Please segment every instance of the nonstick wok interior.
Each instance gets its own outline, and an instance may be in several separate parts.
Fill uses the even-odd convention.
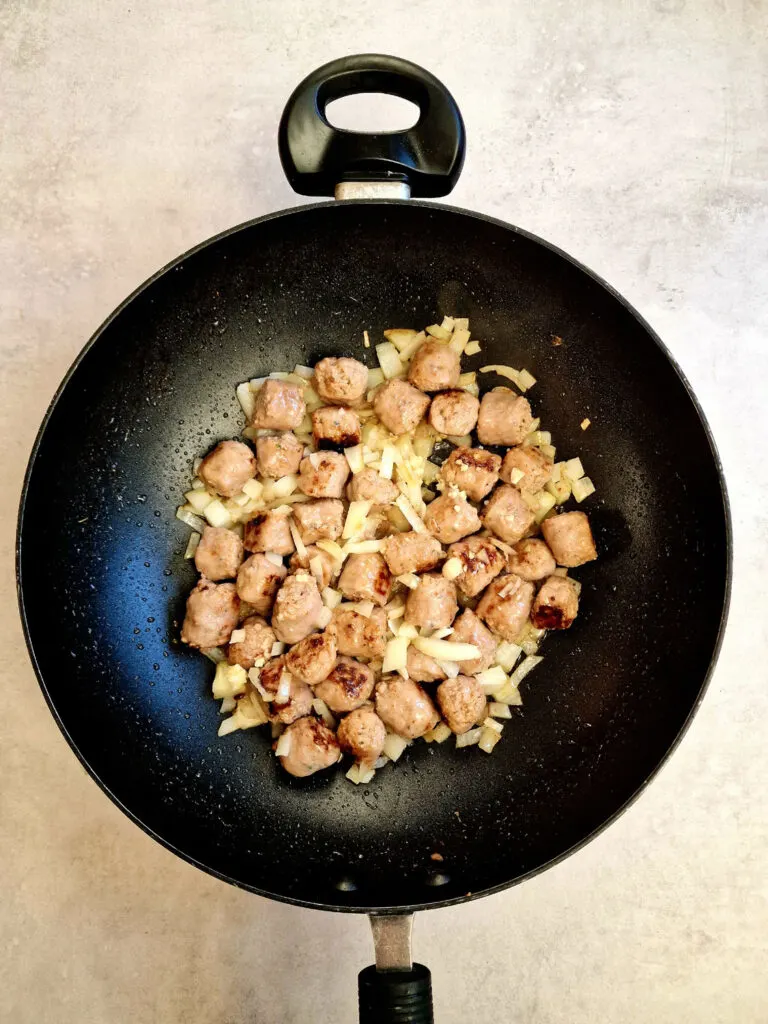
[[[439,904],[509,884],[569,851],[615,814],[656,769],[696,705],[717,645],[727,588],[727,523],[716,457],[687,388],[648,331],[623,302],[560,253],[497,222],[445,208],[406,204],[355,203],[309,207],[253,223],[191,253],[139,291],[105,326],[74,369],[51,412],[32,461],[21,525],[19,567],[24,617],[37,670],[68,739],[113,799],[170,849],[236,884],[280,899],[356,910]],[[574,573],[584,584],[581,614],[569,633],[547,638],[544,662],[522,687],[525,702],[492,755],[418,743],[367,786],[354,787],[337,770],[302,781],[284,775],[271,753],[268,729],[217,738],[218,706],[210,697],[211,665],[178,643],[179,626],[195,570],[181,557],[190,531],[173,517],[195,456],[243,427],[233,388],[241,380],[343,352],[374,364],[374,352],[362,348],[362,331],[429,324],[446,313],[467,316],[484,350],[464,368],[499,362],[528,368],[539,380],[529,397],[558,444],[558,458],[580,454],[598,492],[583,505],[591,515],[601,559]]]

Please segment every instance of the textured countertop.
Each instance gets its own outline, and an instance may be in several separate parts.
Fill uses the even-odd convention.
[[[28,663],[16,612],[12,558],[16,508],[25,463],[41,417],[63,373],[94,329],[136,284],[187,247],[231,225],[296,202],[279,169],[274,136],[283,101],[302,75],[328,59],[353,51],[391,51],[425,64],[450,86],[463,110],[470,137],[466,170],[450,201],[512,221],[555,242],[604,276],[643,313],[674,353],[702,402],[720,448],[733,504],[736,555],[732,613],[720,661],[701,710],[680,749],[648,791],[616,824],[581,852],[523,886],[472,905],[422,915],[416,923],[415,955],[433,969],[438,1021],[647,1024],[768,1021],[768,885],[766,881],[768,742],[768,488],[766,481],[768,334],[768,3],[764,0],[587,0],[581,3],[514,0],[319,3],[315,0],[131,0],[130,4],[53,0],[9,0],[0,7],[0,93],[2,100],[0,276],[0,354],[3,479],[0,496],[4,648],[0,726],[0,861],[4,883],[0,914],[0,1019],[13,1024],[323,1022],[355,1020],[356,972],[372,958],[367,921],[277,905],[226,886],[173,857],[129,822],[85,775],[50,718]]]

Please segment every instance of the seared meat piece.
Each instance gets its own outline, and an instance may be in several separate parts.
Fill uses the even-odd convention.
[[[477,607],[477,614],[495,634],[508,641],[515,642],[528,620],[534,596],[534,584],[511,574],[507,574],[493,580],[484,593]]]
[[[375,659],[383,657],[386,641],[387,616],[383,609],[375,609],[369,618],[357,612],[340,605],[333,610],[332,625],[337,635],[337,649],[340,655]]]
[[[237,626],[240,603],[234,583],[214,583],[202,578],[191,592],[187,600],[186,614],[182,628],[181,640],[191,646],[204,649],[218,646],[227,643],[232,632]]]
[[[368,371],[366,366],[355,359],[344,357],[339,358],[329,357],[321,360],[315,365],[314,387],[319,397],[326,403],[349,406],[359,404],[367,393]]]
[[[275,602],[272,618],[272,625],[278,640],[291,644],[297,643],[316,629],[323,606],[317,584],[309,574],[302,571],[294,575],[289,575],[280,587]]]
[[[397,675],[383,678],[377,685],[375,702],[377,714],[392,731],[406,739],[414,739],[423,735],[435,726],[439,720],[439,715],[430,697],[420,685],[412,680],[406,680]]]
[[[232,579],[237,575],[238,568],[243,558],[243,543],[233,531],[223,528],[206,526],[195,553],[194,559],[197,570],[204,576],[213,581]]]
[[[462,564],[462,573],[452,581],[464,595],[471,598],[480,593],[488,584],[495,577],[501,572],[505,565],[505,558],[498,549],[486,536],[472,536],[449,546],[448,551],[448,558],[458,558]]]
[[[252,668],[257,660],[261,659],[268,660],[271,656],[272,648],[276,638],[274,632],[264,619],[257,615],[252,615],[245,619],[239,627],[245,631],[245,639],[237,643],[230,643],[228,647],[227,656],[229,664],[233,665],[237,664],[246,669]]]
[[[316,498],[328,498],[339,499],[344,495],[344,487],[350,472],[348,463],[344,455],[336,452],[318,452],[304,458],[300,464],[299,475],[299,489],[306,495]]]
[[[356,412],[347,407],[335,406],[328,406],[317,409],[312,413],[313,435],[315,446],[319,449],[352,447],[361,443],[361,427],[359,418]]]
[[[438,687],[436,694],[443,718],[453,733],[458,734],[465,733],[485,717],[487,702],[482,686],[472,676],[460,675],[442,682]]]
[[[244,529],[244,546],[246,550],[253,552],[273,552],[282,556],[293,552],[295,548],[288,523],[288,513],[275,510],[256,513],[253,519],[246,523]]]
[[[450,390],[437,395],[433,398],[429,412],[429,422],[434,429],[443,435],[462,436],[470,433],[476,426],[480,404],[478,399],[464,390]]]
[[[255,396],[254,409],[251,424],[256,428],[283,431],[293,430],[301,424],[306,412],[306,407],[300,386],[275,379],[266,379]]]
[[[289,752],[280,757],[283,768],[290,774],[296,777],[306,777],[316,772],[333,766],[340,757],[340,748],[334,732],[319,719],[313,716],[301,718],[286,729],[285,734],[290,736]]]
[[[368,768],[372,767],[382,752],[386,738],[386,727],[371,706],[355,709],[341,721],[338,728],[337,738],[342,750],[354,756],[358,763]]]
[[[410,384],[400,379],[390,379],[378,388],[373,400],[374,411],[381,422],[391,433],[399,435],[412,431],[423,417],[430,403],[429,398]]]
[[[527,538],[514,545],[512,553],[507,556],[507,567],[510,572],[526,580],[537,581],[543,579],[553,573],[556,566],[556,562],[547,544],[539,538]]]
[[[460,374],[460,359],[458,354],[445,344],[429,339],[421,345],[412,358],[408,372],[408,382],[423,392],[432,392],[456,388]]]
[[[391,583],[391,575],[383,557],[377,553],[353,553],[347,557],[337,587],[348,600],[369,600],[379,606],[384,606],[388,599]]]
[[[444,679],[446,674],[437,661],[419,651],[414,647],[409,645],[407,652],[407,671],[409,678],[417,682],[434,682]]]
[[[470,675],[486,670],[493,664],[494,656],[498,645],[496,640],[475,613],[470,609],[465,609],[455,620],[453,633],[447,638],[449,642],[469,643],[478,647],[481,653],[478,658],[463,662],[460,666],[463,672]]]
[[[390,480],[382,476],[374,469],[367,468],[353,476],[347,487],[347,495],[350,501],[355,500],[369,500],[376,504],[389,504],[395,500],[399,493],[397,486]]]
[[[475,508],[455,489],[450,489],[428,505],[424,518],[424,522],[427,528],[441,543],[450,544],[480,529],[482,524]]]
[[[311,634],[292,647],[285,656],[285,663],[291,674],[301,682],[314,686],[326,679],[334,667],[337,655],[336,636],[332,629],[324,632]]]
[[[405,621],[421,629],[434,630],[449,627],[457,613],[456,589],[453,583],[439,574],[429,573],[420,577],[418,586],[409,592],[406,602]]]
[[[395,534],[386,539],[383,554],[391,573],[396,576],[411,572],[421,572],[435,567],[441,559],[443,552],[439,541],[429,534],[410,531]]]
[[[328,498],[315,500],[303,503],[296,503],[293,507],[293,515],[298,527],[302,539],[305,545],[313,543],[324,538],[335,540],[340,537],[343,529],[345,513],[342,501],[337,499]]]
[[[488,500],[481,514],[483,524],[504,542],[514,544],[526,534],[534,524],[535,516],[516,487],[505,484],[498,487]]]
[[[553,469],[553,462],[545,457],[537,448],[527,446],[511,448],[504,457],[500,474],[503,481],[507,483],[512,483],[512,472],[516,470],[523,473],[522,478],[513,483],[519,490],[532,493],[541,490],[549,480]]]
[[[481,401],[477,429],[478,439],[482,444],[493,445],[519,445],[532,429],[533,419],[528,400],[509,389],[501,387],[485,394]]]
[[[542,524],[542,533],[558,564],[567,567],[575,567],[596,559],[597,554],[587,515],[579,511],[573,511],[546,518]]]
[[[480,448],[459,447],[453,450],[441,467],[441,476],[446,485],[452,485],[465,492],[470,500],[479,501],[491,491],[498,479],[502,460],[499,456]]]
[[[240,598],[252,606],[257,613],[265,616],[270,614],[279,586],[287,574],[287,568],[276,565],[263,554],[255,553],[242,564],[237,575],[237,591]]]
[[[278,434],[261,437],[256,440],[257,463],[259,473],[264,477],[276,479],[297,472],[304,452],[304,446],[291,431]]]
[[[318,558],[322,565],[322,579],[317,583],[322,590],[334,580],[338,573],[338,564],[330,554],[312,544],[306,547],[306,558],[300,558],[298,551],[292,555],[289,564],[291,571],[295,572],[301,569],[311,572],[310,562]]]
[[[324,701],[333,713],[345,713],[361,706],[372,694],[375,682],[374,672],[367,666],[348,657],[338,657],[335,666],[326,678],[315,686],[315,694]]]
[[[203,460],[198,470],[198,475],[207,487],[223,497],[232,497],[240,492],[244,484],[256,474],[256,460],[250,448],[242,442],[229,440],[220,442]]]
[[[534,626],[541,629],[566,629],[571,626],[578,613],[578,597],[577,588],[573,581],[563,576],[553,575],[544,581],[534,600],[531,616]]]
[[[287,683],[287,696],[284,700],[282,695],[269,702],[265,702],[268,715],[271,721],[288,725],[311,712],[313,696],[309,687],[292,676],[287,668],[285,656],[280,656],[267,662],[261,670],[259,678],[260,685],[269,693],[278,694],[282,684]]]

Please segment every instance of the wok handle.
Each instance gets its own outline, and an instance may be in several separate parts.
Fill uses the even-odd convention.
[[[430,971],[424,965],[412,963],[411,950],[412,915],[383,915],[370,917],[375,949],[376,964],[365,969],[358,975],[359,1017],[361,1024],[432,1024],[433,1018]]]
[[[451,94],[441,82],[422,67],[391,55],[367,54],[340,58],[321,67],[302,80],[287,102],[279,127],[279,152],[285,174],[296,193],[315,196],[332,196],[341,182],[388,182],[400,188],[400,195],[430,198],[447,195],[453,188],[464,164],[465,134],[462,116]],[[361,133],[334,128],[325,117],[328,102],[350,94],[378,92],[399,96],[419,106],[420,115],[416,124],[410,129],[395,132]]]

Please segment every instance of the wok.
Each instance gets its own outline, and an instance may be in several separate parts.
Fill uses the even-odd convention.
[[[280,129],[280,153],[291,184],[304,194],[379,197],[303,206],[235,227],[190,251],[147,281],[109,317],[76,360],[49,408],[31,456],[21,503],[17,563],[20,607],[32,661],[51,710],[76,755],[108,795],[148,834],[199,868],[255,893],[302,906],[374,914],[378,967],[360,975],[361,1013],[364,1020],[430,1020],[429,971],[409,962],[408,917],[414,910],[453,904],[505,888],[558,861],[612,821],[653,776],[691,720],[718,651],[729,593],[730,539],[726,494],[717,452],[694,395],[655,333],[615,291],[569,256],[527,232],[479,214],[402,198],[445,195],[458,177],[464,156],[464,129],[453,98],[433,76],[404,60],[368,55],[332,62],[308,77],[290,98]],[[523,686],[524,704],[493,755],[418,744],[367,786],[354,787],[337,771],[297,781],[280,771],[263,729],[217,739],[218,707],[210,697],[210,664],[179,644],[179,624],[195,571],[182,556],[189,530],[173,516],[193,459],[221,438],[238,436],[242,421],[233,386],[242,380],[342,352],[374,362],[361,343],[362,331],[431,323],[445,314],[467,315],[484,348],[465,368],[495,362],[528,367],[538,379],[532,402],[566,455],[580,453],[598,490],[586,503],[601,557],[577,572],[584,586],[581,615],[568,633],[547,640],[545,664]],[[396,93],[420,105],[420,121],[407,132],[368,136],[336,130],[325,119],[325,104],[335,96],[367,91]]]

